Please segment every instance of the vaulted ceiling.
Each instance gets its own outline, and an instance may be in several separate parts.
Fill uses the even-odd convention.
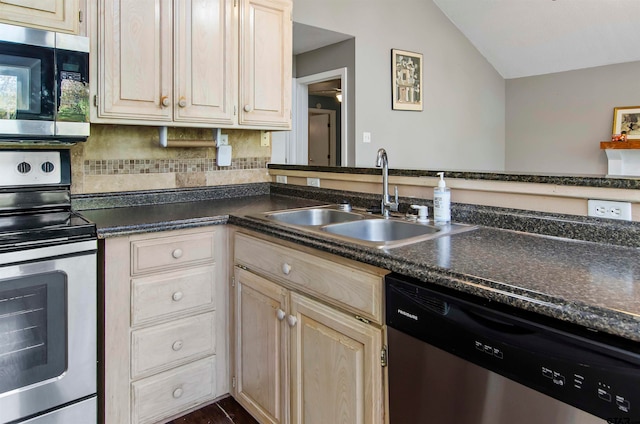
[[[640,0],[432,0],[505,79],[552,73],[626,62],[640,61]],[[294,55],[345,40],[351,36],[294,23]]]
[[[432,0],[505,79],[551,73],[640,60],[640,0]]]

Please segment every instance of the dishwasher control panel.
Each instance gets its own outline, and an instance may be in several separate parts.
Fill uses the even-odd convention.
[[[466,295],[460,297],[417,283],[399,279],[393,275],[386,277],[386,316],[388,326],[438,348],[603,419],[611,423],[640,423],[640,354],[567,332],[564,326],[552,327],[547,318],[536,321],[529,316],[524,320],[523,314],[513,315],[486,305],[487,301]]]

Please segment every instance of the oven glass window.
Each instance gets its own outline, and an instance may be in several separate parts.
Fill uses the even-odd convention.
[[[67,283],[66,274],[59,271],[4,280],[0,280],[0,393],[24,387],[59,376],[67,369],[66,342],[67,338],[66,329],[66,287]]]
[[[52,120],[55,102],[54,71],[54,53],[53,49],[2,42],[0,42],[0,119],[19,120]]]

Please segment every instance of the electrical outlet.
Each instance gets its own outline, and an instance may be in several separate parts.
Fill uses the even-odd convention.
[[[307,178],[307,186],[318,187],[320,187],[320,179],[318,178]]]
[[[276,177],[276,181],[277,183],[281,183],[286,184],[287,182],[287,176],[285,175],[277,175]]]
[[[264,147],[269,147],[270,145],[270,132],[265,131],[261,131],[261,146]]]
[[[228,134],[220,134],[220,138],[218,143],[219,147],[221,145],[228,145],[229,143],[229,138]]]
[[[627,202],[623,202],[599,200],[588,200],[588,216],[631,221],[632,218],[631,213],[631,203]]]

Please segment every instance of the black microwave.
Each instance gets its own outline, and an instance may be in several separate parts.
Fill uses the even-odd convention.
[[[29,142],[68,142],[85,141],[89,133],[89,39],[85,37],[39,30],[12,25],[0,24],[0,142],[14,141]]]

